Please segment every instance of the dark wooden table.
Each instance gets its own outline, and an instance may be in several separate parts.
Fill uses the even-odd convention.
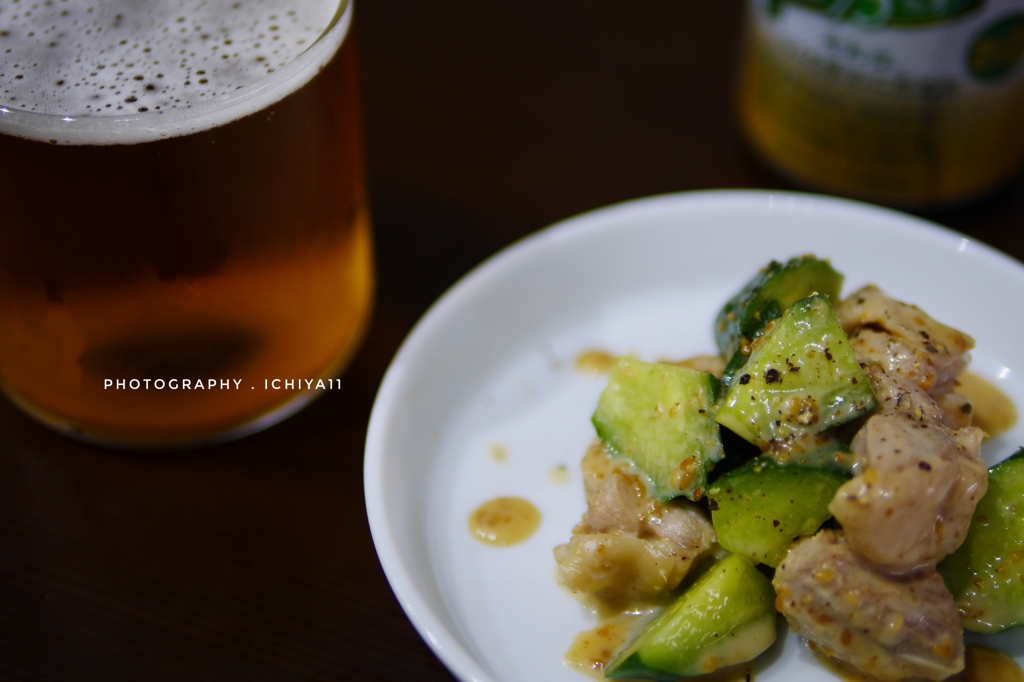
[[[182,454],[132,455],[91,448],[49,433],[6,404],[0,404],[0,678],[24,680],[452,680],[403,615],[382,574],[369,536],[362,492],[362,459],[366,425],[377,386],[396,348],[428,305],[469,268],[505,245],[563,217],[613,202],[670,191],[728,187],[793,188],[754,159],[736,133],[731,101],[741,7],[739,1],[716,2],[569,0],[524,3],[364,0],[356,7],[380,282],[375,319],[362,350],[345,375],[346,390],[332,392],[278,427],[232,444]],[[981,204],[928,216],[1024,259],[1024,178]]]

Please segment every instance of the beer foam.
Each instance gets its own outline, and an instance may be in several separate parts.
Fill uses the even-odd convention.
[[[351,1],[339,0],[100,0],[6,0],[0,6],[0,132],[63,144],[105,144],[130,143],[190,133],[217,126],[265,108],[304,85],[333,55],[346,36],[352,13]],[[339,18],[339,2],[345,6]]]

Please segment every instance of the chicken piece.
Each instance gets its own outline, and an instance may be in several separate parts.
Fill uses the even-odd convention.
[[[915,677],[940,680],[960,671],[964,665],[964,645],[960,618],[953,599],[939,574],[932,568],[897,577],[879,571],[856,554],[837,531],[823,530],[815,535],[796,542],[776,571],[773,582],[777,595],[776,605],[792,629],[828,655],[849,663],[864,673],[886,681]]]
[[[652,500],[647,496],[645,487],[640,479],[611,457],[598,442],[588,449],[581,464],[584,492],[587,508],[580,523],[574,529],[573,533],[591,533],[609,531],[622,531],[635,534],[639,533],[640,526],[650,507]]]
[[[556,547],[554,551],[561,583],[574,592],[595,595],[609,601],[654,601],[676,587],[696,560],[712,549],[717,539],[712,525],[703,510],[688,500],[661,503],[649,497],[642,481],[621,462],[612,458],[599,443],[589,449],[583,459],[584,485],[587,509],[568,543]]]
[[[839,488],[828,508],[842,526],[850,546],[859,554],[888,572],[900,573],[933,566],[961,544],[967,532],[975,507],[987,488],[987,471],[979,452],[984,431],[971,426],[955,431],[927,419],[918,410],[908,411],[885,409],[868,419],[851,443],[855,458],[856,476]]]
[[[973,422],[973,405],[967,397],[957,392],[953,391],[940,397],[937,402],[942,412],[942,423],[950,429],[956,430],[971,426]]]
[[[916,385],[934,397],[940,397],[954,388],[956,378],[969,361],[967,353],[974,345],[974,340],[969,336],[933,319],[917,307],[887,297],[874,285],[864,287],[835,305],[837,316],[850,339],[851,346],[861,362],[873,362],[880,365],[890,374],[905,382]]]
[[[900,412],[911,416],[916,420],[934,423],[941,423],[943,415],[938,403],[925,391],[915,384],[902,381],[891,375],[879,364],[862,361],[861,366],[878,401],[878,412]]]
[[[641,539],[637,536],[621,533],[596,533],[571,536],[568,543],[554,548],[561,583],[573,592],[597,596],[609,602],[653,602],[677,586],[686,575],[698,553],[686,551],[673,540],[655,537]]]
[[[946,393],[937,400],[915,384],[899,380],[890,375],[878,364],[862,362],[862,367],[878,401],[880,410],[900,411],[911,415],[917,419],[944,425],[951,429],[956,430],[971,425],[972,411],[969,401],[963,396],[955,392]]]

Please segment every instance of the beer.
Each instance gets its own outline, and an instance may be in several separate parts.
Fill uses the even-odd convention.
[[[1024,161],[1024,57],[1024,3],[1020,0],[949,0],[941,2],[834,0],[750,0],[739,87],[739,106],[741,125],[757,152],[784,173],[813,188],[909,208],[941,207],[975,200],[1009,182]]]
[[[358,345],[367,320],[373,292],[372,247],[364,179],[350,2],[322,1],[199,0],[182,3],[66,2],[0,5],[0,223],[0,380],[7,395],[30,414],[63,431],[96,441],[133,446],[175,446],[236,436],[272,423],[313,397],[341,385],[336,378]]]

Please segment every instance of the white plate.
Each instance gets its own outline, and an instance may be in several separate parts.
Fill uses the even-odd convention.
[[[578,463],[594,434],[589,419],[605,380],[574,369],[576,357],[589,348],[653,359],[714,352],[711,323],[720,305],[766,262],[811,252],[829,258],[846,277],[843,293],[870,282],[977,338],[971,370],[995,382],[1019,405],[1024,405],[1024,368],[1019,343],[1024,336],[1024,267],[981,243],[922,220],[868,205],[815,195],[752,191],[710,191],[660,196],[612,206],[567,220],[515,244],[473,270],[436,303],[408,337],[385,376],[370,419],[365,458],[365,494],[370,525],[379,558],[399,602],[425,641],[459,679],[483,682],[586,682],[587,677],[562,663],[575,634],[594,625],[593,617],[556,584],[552,547],[565,541],[585,508]],[[471,537],[467,518],[480,503],[500,495],[518,495],[534,503],[543,514],[540,528],[526,543],[506,548],[487,547]],[[757,673],[757,682],[827,680],[807,648],[790,636],[772,651],[772,664]],[[987,442],[984,453],[990,463],[1009,455],[1024,439],[1024,425]],[[997,643],[1024,662],[1024,634],[1003,635]],[[551,475],[561,465],[569,468],[568,482]],[[493,456],[495,446],[508,454],[504,459]]]

